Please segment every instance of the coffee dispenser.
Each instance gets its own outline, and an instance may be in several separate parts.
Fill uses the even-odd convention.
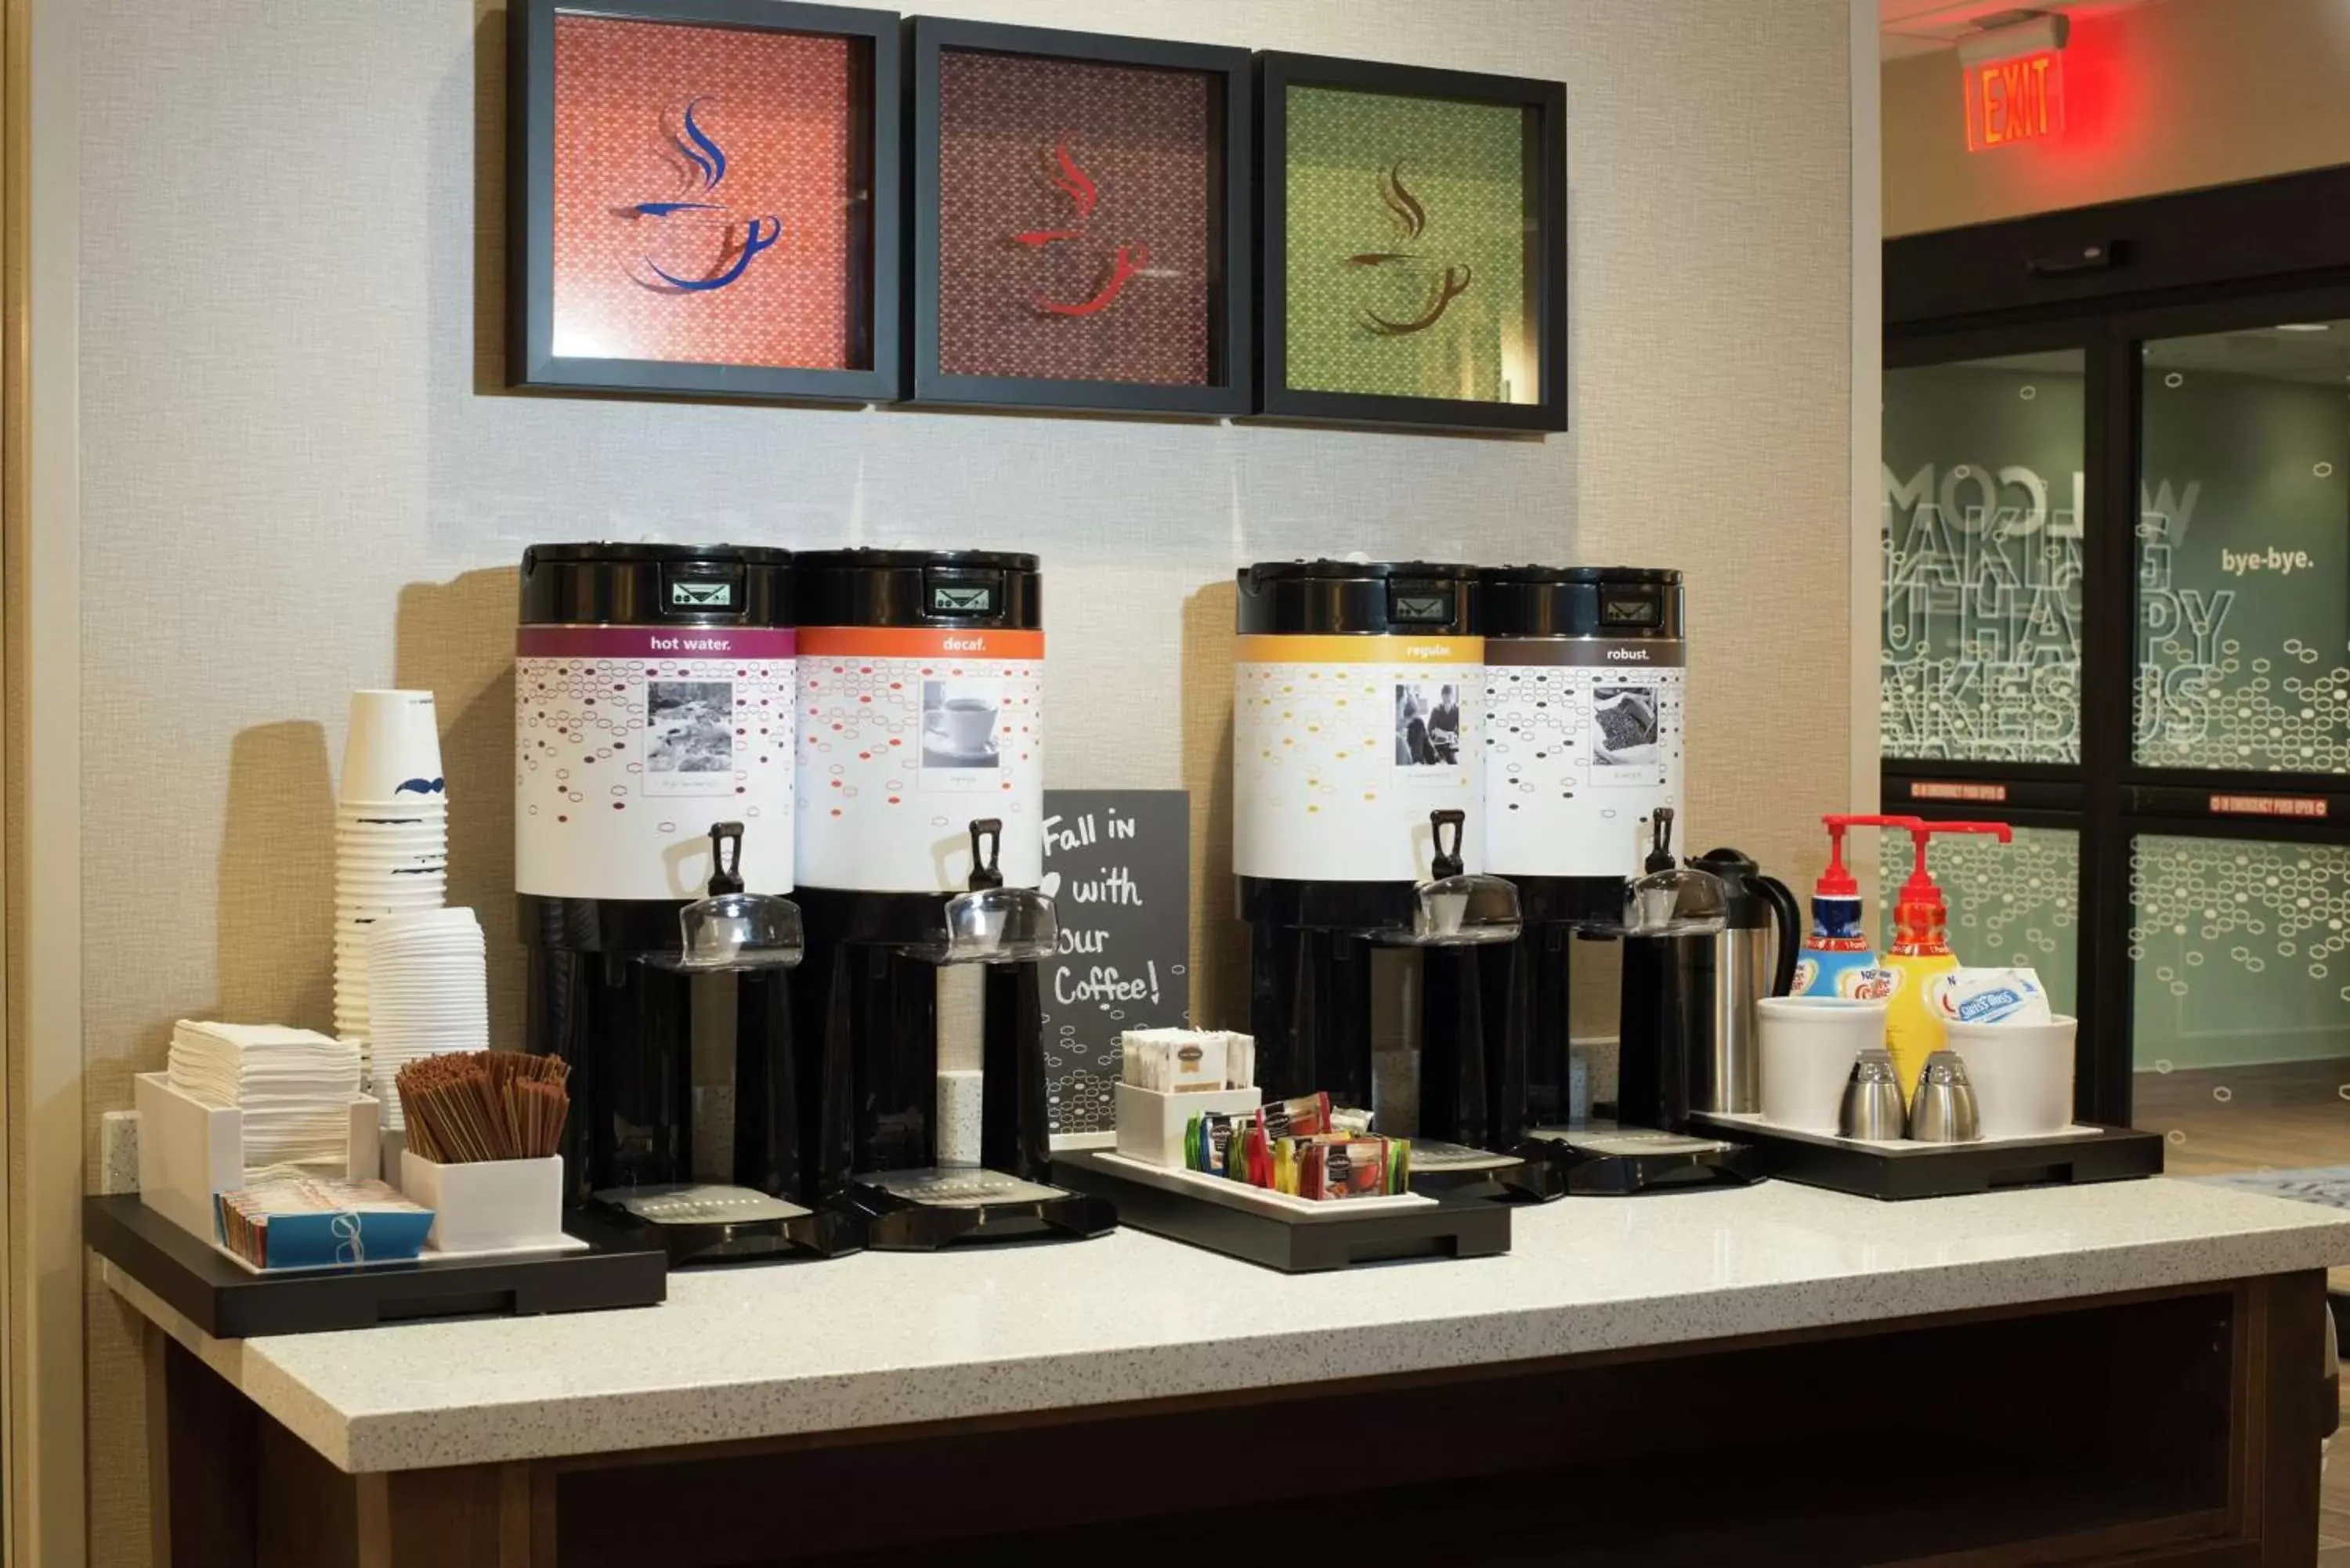
[[[1415,1170],[1430,1169],[1436,1144],[1484,1145],[1492,1132],[1476,948],[1507,941],[1518,933],[1517,898],[1508,884],[1485,874],[1484,674],[1475,569],[1425,562],[1264,562],[1239,571],[1233,746],[1234,867],[1241,915],[1252,925],[1251,1010],[1259,1083],[1273,1098],[1323,1089],[1339,1105],[1373,1108],[1374,950],[1382,946],[1420,949]],[[1403,1129],[1388,1106],[1381,1124]]]
[[[599,1202],[652,1228],[678,1260],[854,1251],[854,1225],[795,1203],[801,1153],[791,1013],[785,974],[801,957],[797,910],[793,905],[793,572],[787,551],[747,547],[586,544],[533,545],[522,558],[515,668],[515,883],[527,959],[526,1048],[571,1064],[567,1186],[573,1203]],[[732,1186],[696,1183],[691,1048],[697,1021],[722,1025],[730,1012],[733,1034]]]
[[[1571,943],[1575,934],[1612,933],[1623,914],[1627,882],[1641,874],[1656,813],[1679,814],[1683,804],[1686,645],[1681,573],[1663,568],[1522,566],[1482,573],[1490,738],[1485,784],[1489,868],[1518,889],[1525,931],[1514,949],[1485,954],[1484,970],[1495,1048],[1496,1118],[1506,1140],[1525,1127],[1563,1123],[1569,1113]]]
[[[1548,1170],[1550,1179],[1519,1181],[1518,1191],[1620,1194],[1750,1179],[1752,1153],[1720,1140],[1686,1136],[1690,1052],[1709,1037],[1715,940],[1726,922],[1726,889],[1710,872],[1679,866],[1670,843],[1683,805],[1686,644],[1681,573],[1657,568],[1519,566],[1482,573],[1490,741],[1486,785],[1490,868],[1517,886],[1525,928],[1517,944],[1482,955],[1495,1141]],[[1607,940],[1622,965],[1617,1121],[1570,1123],[1571,942]]]
[[[847,550],[798,556],[799,633],[797,821],[798,893],[807,925],[807,964],[797,988],[800,1036],[814,1047],[802,1061],[803,1118],[813,1194],[843,1199],[869,1220],[872,1246],[924,1249],[958,1241],[1103,1234],[1116,1223],[1107,1203],[1051,1186],[1039,966],[1058,940],[1053,904],[1043,892],[1044,658],[1040,577],[1035,556],[967,551]],[[968,964],[981,970],[979,1069],[941,1069],[941,971]]]

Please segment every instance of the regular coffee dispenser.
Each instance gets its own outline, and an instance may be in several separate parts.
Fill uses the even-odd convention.
[[[1430,1168],[1435,1144],[1485,1145],[1492,1132],[1476,950],[1517,936],[1516,893],[1486,871],[1487,838],[1484,653],[1477,570],[1454,564],[1317,560],[1262,563],[1238,572],[1233,744],[1234,867],[1241,916],[1252,926],[1251,1012],[1259,1083],[1272,1099],[1321,1089],[1340,1105],[1373,1108],[1374,952],[1382,948],[1415,949],[1418,1008],[1415,1171]]]
[[[806,917],[807,961],[797,987],[802,1124],[812,1195],[847,1204],[868,1220],[874,1247],[923,1249],[962,1241],[1101,1235],[1116,1224],[1108,1203],[1051,1185],[1040,967],[1058,940],[1053,903],[1042,890],[1045,716],[1041,576],[1035,556],[975,551],[843,550],[798,556],[797,894]],[[979,1067],[941,1070],[941,972],[968,965],[980,972]]]
[[[765,548],[620,544],[535,545],[523,556],[515,666],[515,885],[527,957],[526,1048],[571,1064],[567,1187],[572,1202],[602,1204],[654,1229],[679,1261],[856,1250],[857,1231],[846,1217],[797,1203],[803,1155],[787,974],[803,954],[799,913],[794,903],[794,574],[788,552]],[[732,1182],[697,1182],[691,1048],[697,1028],[732,1028]]]

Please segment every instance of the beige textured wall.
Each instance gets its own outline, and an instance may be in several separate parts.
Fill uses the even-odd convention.
[[[2157,0],[2139,8],[2076,19],[2065,56],[2068,125],[2061,140],[1969,153],[1965,148],[1961,78],[1952,50],[1886,63],[1882,75],[1883,214],[1886,234],[1898,235],[2228,182],[2350,161],[2350,0]]]
[[[462,0],[86,0],[82,40],[82,460],[88,1112],[126,1104],[130,1074],[158,1065],[174,1016],[206,1013],[327,1023],[329,780],[349,689],[397,682],[439,691],[456,837],[452,898],[479,906],[492,932],[499,1032],[518,1023],[507,897],[512,564],[528,541],[612,535],[782,543],[958,543],[1035,550],[1046,559],[1057,784],[1192,787],[1207,857],[1220,856],[1230,570],[1248,559],[1328,552],[1678,565],[1690,573],[1693,811],[1701,833],[1785,863],[1812,851],[1806,819],[1846,790],[1849,205],[1844,0],[941,0],[932,11],[1564,78],[1570,85],[1574,433],[1538,441],[890,411],[836,412],[503,396],[498,389],[502,16]],[[120,1311],[93,1299],[90,1350],[95,1561],[127,1563],[142,1543],[139,1382]],[[1217,907],[1227,898],[1221,862],[1201,886]]]

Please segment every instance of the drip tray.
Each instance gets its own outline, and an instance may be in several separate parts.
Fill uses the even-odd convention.
[[[1410,1149],[1410,1189],[1417,1194],[1447,1199],[1481,1199],[1510,1202],[1547,1201],[1565,1194],[1565,1181],[1550,1162],[1440,1140],[1413,1138]]]
[[[608,1189],[595,1194],[600,1208],[666,1251],[673,1266],[707,1262],[830,1258],[862,1251],[866,1244],[862,1219],[837,1203],[808,1208],[751,1189],[716,1184],[677,1183]]]
[[[1105,1199],[979,1167],[944,1167],[867,1173],[851,1177],[844,1200],[865,1220],[870,1247],[886,1251],[929,1251],[957,1244],[1044,1239],[1091,1239],[1116,1229],[1117,1210]]]

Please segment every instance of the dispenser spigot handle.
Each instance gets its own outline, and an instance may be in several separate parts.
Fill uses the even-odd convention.
[[[1907,815],[1828,814],[1821,817],[1831,836],[1831,856],[1828,867],[1814,885],[1815,897],[1858,898],[1858,882],[1847,872],[1842,859],[1846,829],[1857,826],[1871,826],[1912,830],[1923,825],[1921,819]]]
[[[740,871],[744,825],[739,822],[722,822],[712,825],[709,835],[712,843],[712,870],[708,880],[707,894],[712,897],[743,893],[746,888]]]
[[[1659,806],[1651,816],[1652,846],[1644,864],[1645,873],[1675,870],[1676,863],[1671,848],[1672,829],[1675,814],[1670,806]]]
[[[1002,888],[1004,882],[999,866],[1003,825],[1000,819],[986,818],[972,820],[969,828],[973,867],[967,879],[970,890]]]
[[[1430,818],[1435,852],[1431,866],[1432,877],[1440,881],[1464,875],[1465,860],[1461,853],[1465,826],[1465,812],[1458,809],[1440,809],[1430,812]],[[1444,834],[1447,826],[1452,830],[1451,845],[1449,850],[1445,845]]]

